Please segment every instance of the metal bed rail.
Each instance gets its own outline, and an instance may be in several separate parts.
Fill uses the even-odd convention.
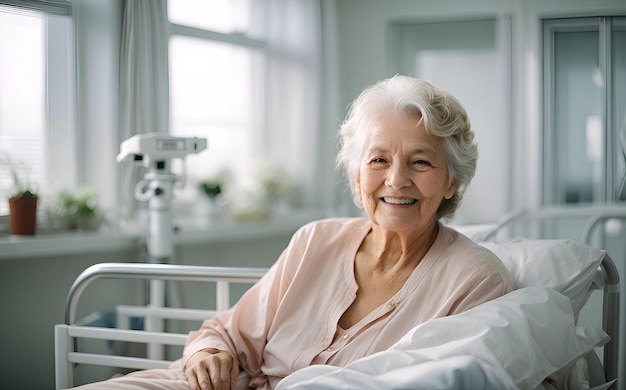
[[[601,264],[600,269],[604,276],[605,283],[604,288],[602,319],[602,327],[610,336],[610,340],[604,347],[603,356],[604,354],[603,364],[605,377],[607,381],[617,379],[617,383],[610,388],[616,389],[619,385],[623,389],[623,378],[618,378],[619,374],[620,324],[620,298],[621,290],[619,273],[615,264],[607,252]]]
[[[571,237],[579,240],[584,243],[591,244],[592,236],[594,232],[601,224],[609,220],[616,219],[626,221],[626,204],[598,204],[600,205],[582,206],[556,206],[546,207],[530,210],[524,209],[518,210],[514,210],[502,216],[481,239],[487,241],[497,238],[497,234],[519,222],[525,218],[532,222],[545,221],[555,221],[559,218],[586,218],[582,232],[579,237]]]
[[[76,340],[80,338],[102,340],[165,345],[184,346],[188,335],[168,332],[153,332],[128,329],[128,320],[131,315],[149,318],[188,320],[200,320],[211,318],[215,313],[230,308],[230,284],[253,284],[267,272],[268,268],[252,267],[220,267],[135,263],[99,263],[88,268],[79,275],[70,288],[65,305],[65,324],[55,325],[55,380],[57,389],[63,389],[73,386],[74,378],[74,369],[77,364],[86,364],[135,369],[165,368],[172,362],[167,360],[77,352]],[[76,325],[78,303],[85,289],[94,281],[99,279],[124,279],[212,282],[216,284],[215,310],[209,310],[144,306],[119,305],[115,310],[122,315],[119,329]]]

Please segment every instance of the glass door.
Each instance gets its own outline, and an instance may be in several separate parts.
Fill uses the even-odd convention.
[[[543,204],[568,204],[608,202],[625,199],[626,191],[620,186],[624,175],[626,152],[626,142],[620,142],[621,134],[626,131],[626,54],[618,48],[626,47],[626,18],[595,18],[544,20],[544,103]]]

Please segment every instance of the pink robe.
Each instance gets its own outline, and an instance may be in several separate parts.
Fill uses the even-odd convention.
[[[340,329],[337,322],[354,300],[358,289],[354,275],[354,260],[358,249],[371,227],[371,223],[368,219],[351,218],[347,219],[329,219],[310,223],[299,230],[269,272],[241,298],[232,309],[204,322],[200,330],[190,333],[183,355],[183,362],[199,350],[210,347],[229,351],[251,377],[250,387],[272,388],[284,377],[301,368],[314,364],[327,364],[343,366],[357,359],[386,349],[395,343],[413,327],[431,319],[461,312],[514,290],[514,285],[505,267],[494,254],[453,230],[440,224],[438,236],[430,249],[401,289],[390,299],[349,329]]]

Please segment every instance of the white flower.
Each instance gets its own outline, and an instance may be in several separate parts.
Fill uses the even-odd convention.
[[[261,195],[272,200],[288,196],[294,190],[294,184],[286,169],[267,161],[261,161],[254,164],[251,168],[248,176],[246,180],[255,184],[246,184],[251,187],[256,186]]]

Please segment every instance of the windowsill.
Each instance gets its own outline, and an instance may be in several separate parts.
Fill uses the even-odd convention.
[[[27,258],[38,258],[50,256],[60,256],[80,253],[113,251],[118,250],[130,250],[137,246],[138,238],[137,234],[117,232],[68,232],[64,233],[46,233],[33,236],[22,236],[10,235],[0,236],[0,260],[13,260]]]
[[[83,253],[97,253],[130,250],[138,247],[141,235],[138,229],[123,230],[115,231],[44,233],[33,236],[22,236],[8,235],[0,236],[0,261],[51,256],[59,256]],[[279,214],[272,216],[268,219],[242,222],[229,218],[221,218],[217,220],[194,218],[173,221],[178,230],[173,239],[175,245],[206,244],[221,242],[234,242],[257,238],[265,238],[292,233],[307,222],[324,217],[322,213],[310,210],[299,210],[285,214]]]

